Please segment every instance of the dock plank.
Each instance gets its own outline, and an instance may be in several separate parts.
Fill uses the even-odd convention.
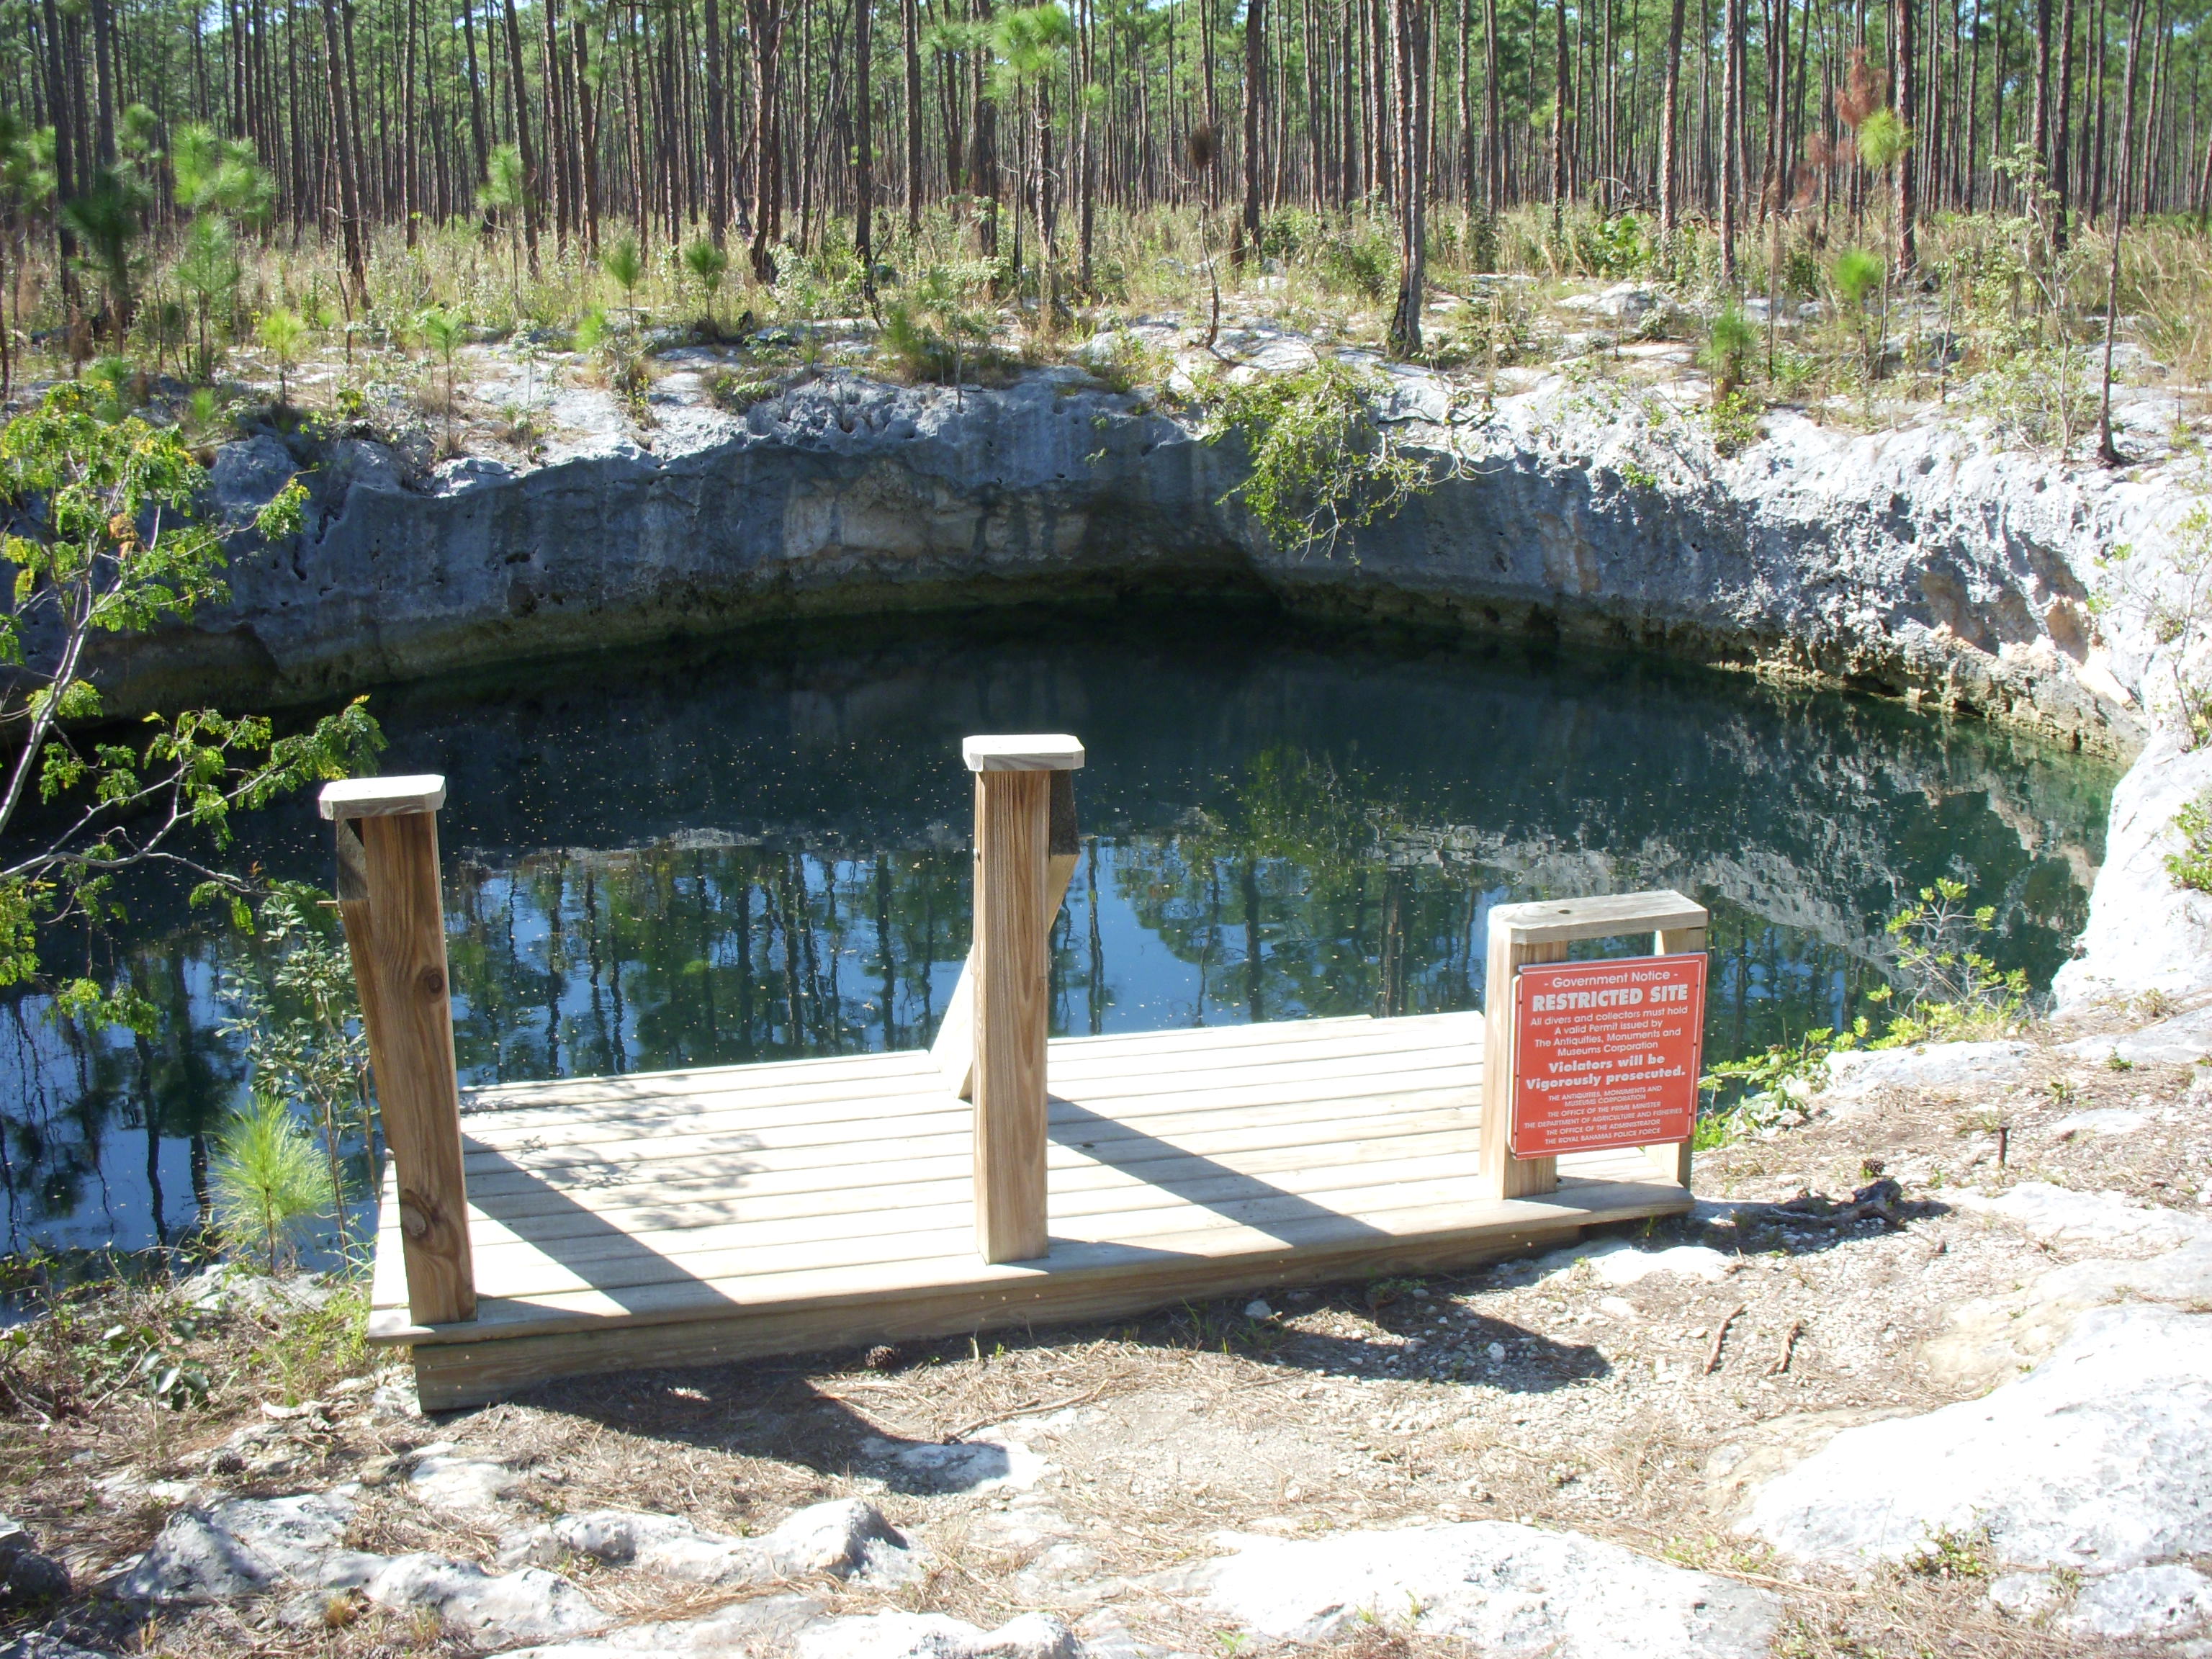
[[[426,1405],[480,1401],[542,1376],[1124,1313],[1184,1297],[1369,1272],[1430,1270],[1571,1237],[1583,1225],[1682,1210],[1689,1199],[1635,1151],[1564,1160],[1559,1193],[1502,1202],[1479,1199],[1482,1018],[1452,1014],[1388,1020],[1344,1018],[1055,1040],[1048,1048],[1048,1255],[1033,1261],[985,1265],[974,1246],[969,1106],[951,1095],[926,1054],[874,1054],[617,1077],[504,1085],[469,1091],[462,1125],[480,1309],[474,1322],[424,1328],[410,1318],[393,1206],[386,1205],[372,1293],[371,1340],[411,1345]]]

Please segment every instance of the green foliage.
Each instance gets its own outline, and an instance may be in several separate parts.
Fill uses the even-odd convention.
[[[1860,248],[1849,248],[1838,254],[1830,271],[1837,292],[1849,306],[1863,308],[1868,300],[1879,291],[1885,279],[1886,267],[1880,257]]]
[[[2074,344],[2063,342],[2052,346],[2027,346],[2004,353],[1973,380],[1968,391],[1969,407],[1987,420],[1996,435],[2033,446],[2051,447],[2063,455],[2096,420],[2098,401],[2095,375],[2087,354]]]
[[[223,996],[234,1012],[221,1029],[240,1040],[256,1097],[280,1102],[317,1124],[330,1190],[338,1200],[343,1231],[343,1147],[350,1136],[364,1149],[371,1144],[367,1045],[359,1024],[357,996],[348,950],[315,890],[295,884],[280,884],[263,903],[258,918],[259,954],[274,969],[252,978],[233,975],[223,984]]]
[[[258,1090],[252,1109],[234,1117],[220,1139],[209,1172],[216,1224],[235,1247],[252,1240],[264,1249],[269,1271],[276,1271],[288,1232],[301,1221],[331,1212],[337,1200],[331,1174],[310,1139],[283,1098]]]
[[[1886,925],[1902,985],[1870,992],[1869,1000],[1893,1005],[1902,996],[1903,1006],[1875,1047],[1896,1047],[1931,1041],[1950,1041],[1999,1036],[2015,1030],[2027,1021],[2028,993],[2024,970],[2001,973],[1991,960],[1972,949],[1972,941],[1995,929],[1995,907],[1962,908],[1968,890],[1964,883],[1946,877],[1919,891],[1917,901],[1891,917]]]
[[[1632,213],[1604,216],[1595,215],[1578,216],[1566,226],[1565,255],[1572,269],[1593,277],[1620,280],[1644,275],[1652,265],[1653,251],[1644,221]]]
[[[247,884],[210,868],[182,845],[185,830],[219,849],[229,842],[231,817],[309,781],[345,776],[368,761],[383,740],[362,700],[301,732],[279,738],[268,720],[202,708],[146,718],[136,742],[78,728],[101,713],[100,696],[78,667],[95,636],[143,632],[223,596],[224,552],[216,531],[190,517],[204,476],[177,434],[135,418],[101,420],[89,389],[66,386],[0,428],[0,554],[15,573],[9,603],[0,615],[0,659],[16,672],[0,699],[0,739],[10,758],[0,800],[0,986],[26,981],[39,972],[37,928],[73,916],[95,929],[118,914],[107,893],[117,871],[154,861],[235,894]],[[52,988],[57,996],[90,1023],[137,1024],[143,1016],[127,997],[80,978]],[[18,839],[18,812],[34,789],[61,827]],[[256,523],[266,533],[295,524],[304,491],[285,490]]]
[[[133,166],[125,165],[94,168],[88,185],[59,207],[60,219],[84,246],[84,262],[104,285],[111,325],[118,336],[129,327],[134,304],[134,246],[143,230],[143,215],[153,200],[152,192]]]
[[[1946,1528],[1929,1534],[1924,1547],[1904,1561],[1906,1571],[1916,1577],[1951,1581],[1978,1581],[1986,1579],[1991,1574],[1989,1561],[1990,1539],[1985,1527],[1966,1533]]]
[[[1700,1080],[1700,1088],[1712,1097],[1699,1116],[1693,1144],[1698,1151],[1724,1145],[1747,1132],[1771,1127],[1795,1107],[1794,1087],[1818,1086],[1830,1055],[1863,1047],[1869,1039],[1869,1022],[1863,1017],[1846,1030],[1815,1028],[1792,1042],[1772,1045],[1760,1054],[1713,1066]]]
[[[1733,297],[1724,301],[1708,325],[1706,340],[1698,361],[1715,374],[1715,401],[1723,401],[1733,394],[1744,379],[1745,365],[1757,346],[1757,335]]]
[[[708,239],[702,238],[692,241],[683,252],[684,266],[701,285],[706,295],[708,316],[712,319],[716,297],[730,262],[726,252]]]
[[[256,330],[261,343],[275,357],[279,371],[279,403],[289,402],[289,372],[296,362],[307,334],[307,325],[298,313],[285,307],[276,307],[261,316]]]
[[[882,303],[878,347],[902,379],[957,385],[983,368],[997,366],[986,350],[992,330],[987,295],[994,269],[988,261],[932,262],[902,291]]]
[[[1884,108],[1875,111],[1860,123],[1855,137],[1858,155],[1870,167],[1881,171],[1887,168],[1903,157],[1913,142],[1909,128],[1893,110]]]
[[[195,299],[198,334],[198,374],[204,380],[212,376],[215,364],[215,349],[209,325],[215,312],[233,303],[244,275],[235,228],[227,216],[212,213],[196,217],[186,229],[182,250],[172,272],[179,285]]]
[[[615,240],[602,257],[602,267],[625,291],[629,308],[635,309],[635,290],[645,274],[645,264],[635,238],[625,236]]]
[[[1703,414],[1704,422],[1717,453],[1724,457],[1731,456],[1756,441],[1759,437],[1759,418],[1762,410],[1757,399],[1744,391],[1735,390],[1717,398]]]
[[[177,129],[170,156],[173,181],[179,206],[195,213],[219,212],[247,222],[258,222],[274,204],[275,180],[258,163],[257,153],[251,141],[222,138],[204,125],[188,124]]]
[[[1340,534],[1395,515],[1409,499],[1431,489],[1433,481],[1424,461],[1399,449],[1374,414],[1373,399],[1384,387],[1376,376],[1328,359],[1300,374],[1272,377],[1225,388],[1215,402],[1206,441],[1216,444],[1234,434],[1250,456],[1251,475],[1223,499],[1240,501],[1279,550],[1333,551]]]
[[[2165,856],[2165,866],[2178,889],[2212,893],[2212,791],[2180,808],[2173,822],[2173,830],[2183,840],[2182,850]]]

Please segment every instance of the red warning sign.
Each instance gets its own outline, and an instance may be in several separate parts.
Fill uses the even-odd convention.
[[[1698,953],[1521,967],[1516,977],[1511,1151],[1516,1158],[1680,1142],[1693,1135],[1701,1060],[1707,957]]]

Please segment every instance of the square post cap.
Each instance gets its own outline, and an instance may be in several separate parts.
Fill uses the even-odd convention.
[[[320,816],[327,821],[436,812],[447,799],[445,778],[435,774],[355,778],[325,783],[319,795]]]
[[[1066,734],[972,735],[963,741],[963,758],[969,769],[975,772],[1024,771],[1066,771],[1085,766],[1085,750],[1079,738]]]

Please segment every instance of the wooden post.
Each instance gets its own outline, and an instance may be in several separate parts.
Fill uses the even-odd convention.
[[[930,1052],[949,1091],[963,1099],[972,1099],[975,1043],[975,966],[972,949],[945,1007]],[[1055,769],[1049,773],[1051,793],[1043,926],[1048,937],[1056,920],[1080,857],[1080,838],[1071,769]]]
[[[1515,975],[1523,964],[1566,960],[1571,943],[1651,930],[1661,954],[1703,949],[1709,915],[1704,908],[1675,891],[1663,890],[1625,895],[1496,907],[1490,912],[1485,1002],[1485,1049],[1481,1137],[1481,1191],[1486,1197],[1510,1200],[1557,1190],[1556,1158],[1516,1159],[1510,1151],[1516,1035]],[[1691,1170],[1691,1148],[1686,1142],[1643,1149],[1657,1174],[1687,1187]]]
[[[1692,1173],[1692,1142],[1684,1142],[1647,1146],[1644,1150],[1656,1173],[1660,1178],[1690,1188]],[[1707,928],[1703,926],[1656,930],[1654,937],[1655,952],[1661,955],[1704,953],[1707,947]]]
[[[1030,1260],[1046,1255],[1046,1043],[1048,1019],[1048,854],[1050,837],[1052,773],[1071,771],[1084,764],[1083,747],[1071,736],[969,737],[963,744],[963,759],[975,777],[975,914],[972,946],[974,1042],[973,1073],[975,1223],[978,1250],[990,1262]]]
[[[446,799],[441,776],[361,778],[325,785],[320,798],[321,816],[334,822],[338,843],[339,902],[360,994],[385,1139],[396,1171],[404,1255],[411,1316],[417,1324],[448,1324],[475,1318],[477,1302],[468,1223],[434,814]]]

